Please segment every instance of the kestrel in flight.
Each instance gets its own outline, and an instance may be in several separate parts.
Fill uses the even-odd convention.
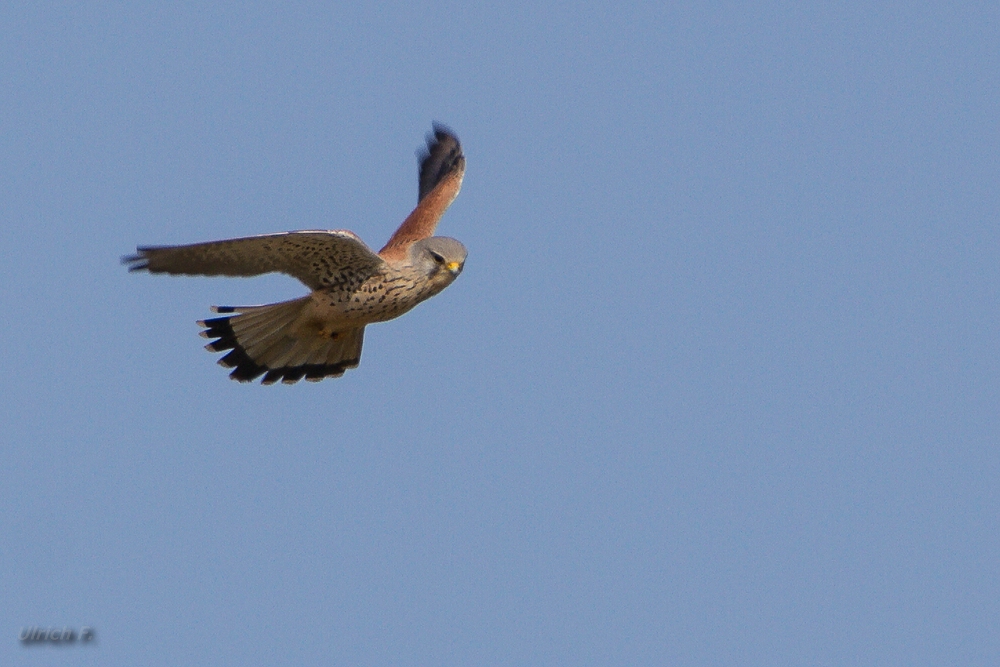
[[[230,351],[217,363],[232,370],[230,378],[247,383],[263,375],[262,384],[294,383],[303,378],[312,381],[341,376],[346,370],[359,366],[365,325],[396,318],[450,285],[462,271],[468,252],[458,240],[432,235],[441,217],[460,191],[466,163],[458,139],[447,129],[437,124],[420,154],[418,204],[377,255],[353,232],[344,230],[288,232],[180,246],[138,246],[136,254],[122,258],[129,270],[185,275],[253,276],[278,271],[296,278],[312,290],[306,297],[268,305],[236,307],[212,307],[213,312],[229,315],[200,321],[203,337],[215,339],[205,347],[212,352]]]

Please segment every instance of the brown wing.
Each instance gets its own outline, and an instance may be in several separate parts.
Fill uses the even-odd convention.
[[[433,135],[428,135],[426,149],[419,152],[420,162],[418,204],[378,254],[385,259],[401,259],[405,257],[408,248],[413,242],[432,236],[440,218],[457,196],[460,190],[465,170],[465,160],[459,141],[455,135],[445,127],[435,123]]]
[[[234,369],[230,375],[232,379],[247,383],[264,374],[263,384],[271,384],[279,380],[289,385],[304,377],[308,380],[317,381],[327,377],[339,377],[347,370],[358,366],[363,342],[364,326],[333,332],[321,332],[315,327],[296,326],[303,309],[308,307],[311,297],[307,296],[295,300],[262,306],[213,308],[220,313],[239,313],[231,316],[208,319],[198,323],[206,328],[200,335],[215,339],[205,347],[212,352],[229,351],[218,363],[223,366]]]
[[[152,273],[199,275],[253,276],[271,272],[280,272],[293,276],[313,290],[330,285],[362,282],[384,266],[384,261],[374,253],[352,232],[339,231],[298,231],[179,246],[139,247],[136,254],[124,257],[122,261],[133,271],[146,270]]]

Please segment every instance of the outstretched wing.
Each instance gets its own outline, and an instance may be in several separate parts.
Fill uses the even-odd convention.
[[[405,257],[407,249],[413,242],[432,236],[440,218],[457,196],[460,190],[465,170],[465,159],[458,139],[451,131],[442,125],[434,123],[434,134],[428,135],[426,149],[419,152],[420,161],[418,205],[391,237],[379,255],[387,259],[399,259]]]
[[[124,257],[122,261],[133,271],[145,270],[155,273],[216,276],[250,276],[273,272],[281,272],[296,278],[312,289],[335,285],[358,284],[380,270],[386,262],[368,248],[360,238],[348,231],[298,231],[179,246],[149,246],[137,248],[137,254]]]
[[[198,323],[206,328],[200,335],[215,339],[205,347],[211,352],[230,351],[217,362],[225,367],[234,369],[230,375],[232,379],[247,383],[264,374],[263,384],[271,384],[279,380],[289,385],[304,377],[311,381],[318,381],[326,377],[339,377],[348,369],[358,367],[363,342],[364,326],[338,331],[322,331],[314,327],[296,326],[303,309],[308,307],[312,297],[306,296],[291,301],[260,306],[238,307],[215,307],[216,312],[238,314],[204,320]]]

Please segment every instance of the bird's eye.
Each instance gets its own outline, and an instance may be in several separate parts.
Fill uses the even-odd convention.
[[[431,251],[431,254],[435,262],[439,264],[444,264],[445,260],[443,256],[435,252]]]

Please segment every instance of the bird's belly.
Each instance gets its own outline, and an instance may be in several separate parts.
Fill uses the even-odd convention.
[[[360,327],[370,323],[387,321],[402,315],[427,298],[432,295],[425,290],[407,286],[396,287],[391,284],[387,286],[377,286],[366,289],[366,285],[353,293],[320,291],[313,292],[311,306],[309,314],[310,318],[332,326],[336,329]]]

